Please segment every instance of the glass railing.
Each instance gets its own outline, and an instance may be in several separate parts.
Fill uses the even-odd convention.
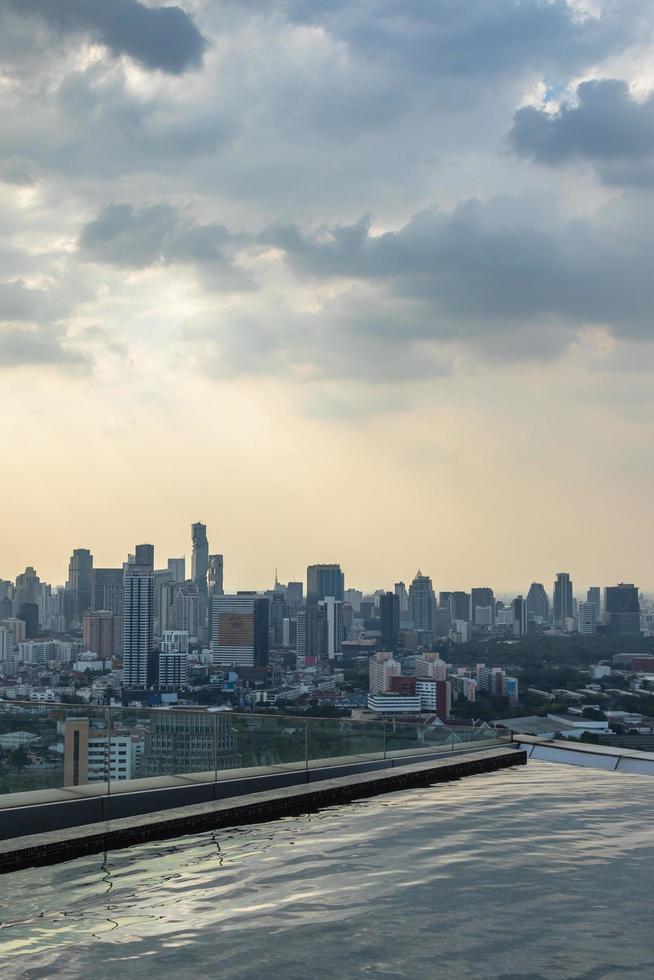
[[[279,771],[307,770],[388,759],[417,758],[510,742],[511,733],[501,730],[390,720],[362,720],[237,713],[228,710],[184,707],[145,708],[0,701],[0,807],[96,795],[106,795],[182,784],[212,782]]]

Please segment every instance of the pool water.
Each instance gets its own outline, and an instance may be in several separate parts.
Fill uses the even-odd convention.
[[[654,883],[654,779],[538,762],[425,789],[399,792],[310,815],[139,846],[0,877],[0,977],[86,977],[307,978],[311,977],[468,978],[592,980],[654,977],[654,932],[652,928],[652,887]]]

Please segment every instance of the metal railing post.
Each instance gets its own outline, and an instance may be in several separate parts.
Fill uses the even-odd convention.
[[[213,750],[214,772],[214,784],[217,784],[218,780],[218,714],[216,711],[213,715]],[[215,786],[214,788],[214,794],[215,792]]]
[[[450,736],[451,744],[451,751],[454,751],[454,732],[452,732]]]
[[[384,721],[382,722],[383,728],[383,757],[385,761],[387,758],[387,752],[386,729],[386,722]]]
[[[109,704],[106,708],[107,738],[107,795],[109,796],[111,792],[111,736],[112,710]]]
[[[305,720],[305,770],[308,771],[309,767],[309,720],[308,716]]]

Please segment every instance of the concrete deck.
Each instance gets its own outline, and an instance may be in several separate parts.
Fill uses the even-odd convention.
[[[458,779],[465,776],[526,764],[528,754],[515,746],[508,745],[480,751],[450,754],[445,757],[375,771],[344,775],[311,783],[280,788],[144,814],[14,838],[0,842],[0,874],[26,867],[57,863],[80,856],[205,830],[273,820],[282,816],[295,815],[384,793]]]
[[[571,740],[563,741],[558,739],[546,740],[533,736],[514,734],[514,741],[527,751],[529,758],[534,760],[574,765],[624,773],[654,776],[654,753],[629,749],[618,746],[605,746]]]

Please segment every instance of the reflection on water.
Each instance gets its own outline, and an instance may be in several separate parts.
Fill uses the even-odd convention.
[[[475,777],[427,789],[402,792],[275,823],[193,836],[75,860],[66,864],[14,873],[0,878],[0,970],[2,977],[149,977],[248,978],[271,977],[497,978],[516,980],[654,977],[654,946],[649,895],[653,878],[654,832],[651,828],[654,779],[531,762],[527,767]]]

